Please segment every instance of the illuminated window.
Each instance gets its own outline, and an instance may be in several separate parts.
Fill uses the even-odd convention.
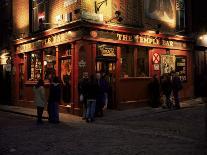
[[[44,64],[44,79],[46,80],[50,80],[52,76],[53,77],[54,76],[56,71],[55,69],[56,65],[55,67],[56,63],[56,54],[55,49],[50,48],[46,50],[45,49],[44,56],[44,60],[43,58]]]
[[[28,80],[35,80],[42,79],[42,62],[43,64],[42,57],[42,52],[38,51],[33,52],[29,53],[28,66]]]
[[[55,49],[51,48],[49,48],[42,51],[35,51],[28,54],[28,78],[26,79],[30,80],[35,81],[39,79],[49,80],[53,77],[55,76],[56,70],[56,54]]]
[[[32,11],[31,9],[32,15],[32,21],[31,19],[32,23],[31,21],[32,25],[32,30],[33,32],[41,30],[45,29],[44,28],[43,22],[45,22],[46,18],[46,4],[45,0],[32,0],[32,9],[31,7]]]

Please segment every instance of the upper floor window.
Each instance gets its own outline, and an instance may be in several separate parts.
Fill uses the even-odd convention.
[[[46,0],[32,0],[32,23],[31,21],[32,25],[32,30],[33,32],[38,31],[40,31],[44,29],[43,21],[44,23],[46,19]]]
[[[185,27],[185,4],[184,0],[176,0],[176,26],[177,30],[183,30]]]

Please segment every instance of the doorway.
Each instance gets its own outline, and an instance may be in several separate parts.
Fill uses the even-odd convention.
[[[105,78],[108,84],[108,103],[107,108],[110,109],[114,109],[116,106],[116,102],[115,97],[116,99],[116,93],[115,89],[116,83],[116,77],[115,79],[116,75],[115,73],[116,68],[116,64],[115,61],[99,60],[97,60],[96,65],[96,71],[102,73],[103,76],[105,76]]]

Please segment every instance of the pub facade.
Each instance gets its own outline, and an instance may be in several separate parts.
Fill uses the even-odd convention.
[[[57,75],[62,82],[63,89],[62,94],[62,99],[60,107],[74,114],[80,114],[81,108],[78,91],[78,82],[84,73],[91,75],[100,72],[107,75],[107,80],[109,84],[109,108],[118,109],[122,109],[136,106],[147,105],[149,99],[148,94],[148,85],[153,75],[157,74],[159,77],[165,73],[176,71],[183,82],[184,88],[181,93],[181,98],[185,99],[193,97],[193,74],[192,65],[193,61],[192,57],[193,43],[192,39],[185,36],[181,36],[175,33],[175,29],[182,29],[187,22],[183,22],[182,14],[185,9],[178,6],[185,3],[183,1],[171,0],[168,4],[172,12],[168,12],[164,8],[158,12],[155,4],[151,4],[149,0],[143,1],[134,1],[128,2],[120,0],[114,1],[115,0],[93,1],[67,0],[58,1],[54,0],[49,1],[43,0],[34,0],[17,7],[27,7],[25,14],[29,14],[28,19],[19,23],[20,25],[27,21],[25,29],[29,34],[14,41],[14,46],[13,50],[15,63],[14,65],[15,71],[13,83],[13,103],[17,105],[29,106],[33,106],[33,94],[32,89],[39,78],[44,79],[46,85],[47,95],[48,91],[49,81],[52,75]],[[64,85],[69,82],[71,86],[69,89],[64,89]],[[22,17],[18,16],[13,19],[17,20]],[[17,31],[18,25],[17,21]]]

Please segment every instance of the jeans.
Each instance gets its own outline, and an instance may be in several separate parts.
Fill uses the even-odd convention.
[[[44,107],[41,107],[37,106],[37,121],[38,123],[42,123],[42,116],[44,109]]]
[[[87,103],[86,118],[92,120],[94,120],[95,111],[96,105],[96,100],[94,99],[89,99],[88,98]]]

